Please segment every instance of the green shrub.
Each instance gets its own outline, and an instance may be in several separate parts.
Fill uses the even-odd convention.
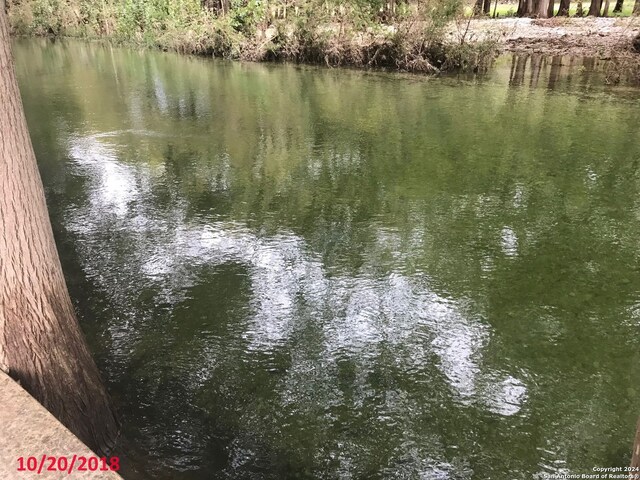
[[[472,45],[468,44],[450,45],[443,42],[445,26],[462,13],[462,0],[428,0],[417,3],[401,3],[393,10],[385,0],[298,0],[294,5],[284,0],[231,0],[229,12],[225,14],[203,8],[199,0],[33,0],[10,3],[10,21],[14,32],[24,34],[90,37],[107,37],[117,42],[158,48],[192,54],[203,54],[251,60],[275,59],[323,63],[330,65],[381,66],[421,72],[436,72],[443,68],[473,68],[485,63],[495,49],[493,44]]]

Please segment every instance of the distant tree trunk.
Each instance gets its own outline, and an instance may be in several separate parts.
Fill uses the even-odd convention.
[[[578,0],[577,2],[576,13],[576,17],[583,17],[584,15],[584,11],[583,7],[582,0]]]
[[[549,0],[548,5],[547,14],[547,18],[552,18],[554,15],[555,4],[555,0]]]
[[[483,11],[484,15],[488,15],[490,14],[491,0],[484,0],[483,5]]]
[[[201,0],[201,7],[208,10],[215,12],[219,14],[224,15],[228,13],[230,9],[230,0]]]
[[[540,2],[537,0],[520,0],[519,7],[518,6],[517,16],[521,17],[528,16],[533,16],[534,12],[537,12],[538,6]]]
[[[557,16],[568,16],[570,7],[571,0],[560,0],[559,10],[558,11]]]
[[[602,0],[591,0],[590,6],[588,14],[589,16],[593,16],[597,17],[600,16],[601,8],[602,4]]]
[[[475,0],[473,12],[474,16],[477,16],[481,14],[483,9],[483,0]]]
[[[28,131],[11,55],[8,21],[4,8],[0,8],[0,326],[0,368],[17,381],[80,439],[99,454],[107,454],[115,444],[119,426],[108,396],[79,326],[67,289],[56,247],[45,201],[44,192]]]
[[[624,0],[617,0],[614,8],[613,13],[621,13],[623,8]]]
[[[602,16],[607,17],[608,15],[610,4],[610,0],[605,0],[604,9],[602,15]]]
[[[550,0],[539,0],[537,3],[536,8],[537,6],[535,13],[538,18],[548,18],[548,10],[550,2]]]
[[[526,8],[527,0],[519,0],[518,4],[518,8],[516,14],[517,17],[523,17]]]
[[[640,15],[640,0],[636,0],[634,5],[633,14],[636,15]]]

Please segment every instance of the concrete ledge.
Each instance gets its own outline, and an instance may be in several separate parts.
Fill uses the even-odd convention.
[[[110,471],[75,471],[79,464],[77,459],[72,473],[46,470],[52,460],[47,459],[41,472],[18,471],[20,457],[24,457],[25,465],[28,457],[35,457],[40,465],[43,455],[54,457],[66,457],[70,466],[73,456],[89,458],[97,456],[21,387],[4,373],[0,371],[0,479],[38,479],[42,480],[63,479],[88,479],[121,480],[120,475]],[[94,460],[91,466],[95,466]]]

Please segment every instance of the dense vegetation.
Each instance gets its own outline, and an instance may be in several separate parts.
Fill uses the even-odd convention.
[[[267,1],[251,0],[100,0],[14,0],[9,9],[12,28],[16,34],[75,36],[89,38],[108,37],[118,42],[151,46],[174,51],[248,60],[286,60],[325,63],[329,65],[380,66],[410,71],[431,72],[451,68],[481,68],[494,56],[496,44],[492,41],[469,43],[462,32],[445,42],[445,28],[453,20],[463,15],[463,0],[433,0],[396,4],[383,3],[379,0],[353,0],[346,2],[331,0],[271,0]]]

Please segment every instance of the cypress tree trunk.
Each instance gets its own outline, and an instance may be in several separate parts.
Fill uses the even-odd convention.
[[[531,17],[537,13],[539,6],[540,0],[519,0],[518,10],[516,15],[519,17]]]
[[[114,445],[120,426],[78,323],[66,286],[50,223],[41,180],[28,131],[11,55],[7,15],[0,7],[0,368],[16,380],[81,440],[99,454],[107,454]]]
[[[549,3],[547,11],[547,18],[551,18],[554,16],[555,0],[549,0]]]
[[[596,16],[596,17],[600,16],[601,8],[602,4],[602,0],[592,0],[590,6],[588,14],[590,16]]]
[[[559,10],[558,11],[557,16],[568,16],[570,7],[571,0],[560,0]]]
[[[547,18],[548,16],[548,11],[550,3],[550,0],[539,0],[537,5],[535,6],[537,7],[535,13],[538,18]]]

